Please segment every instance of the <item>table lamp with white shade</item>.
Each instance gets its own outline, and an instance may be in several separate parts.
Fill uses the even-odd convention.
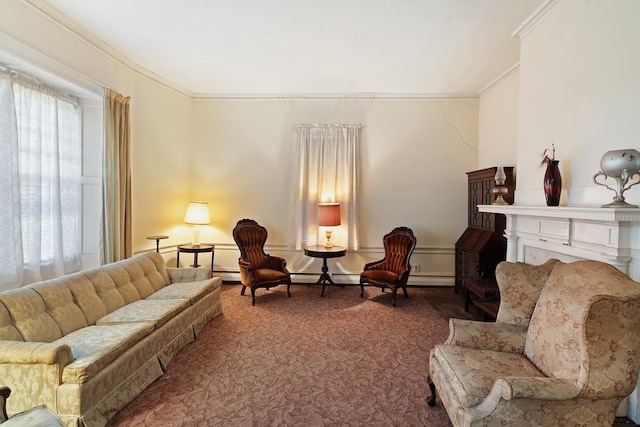
[[[185,223],[193,225],[193,237],[192,246],[197,247],[201,244],[199,242],[200,230],[200,225],[205,225],[210,224],[210,219],[207,202],[199,201],[190,201],[189,205],[184,218]]]
[[[340,203],[320,203],[318,206],[318,222],[319,226],[329,227],[333,227],[341,225],[340,210]],[[333,243],[331,242],[332,228],[327,228],[325,232],[326,234],[326,239],[325,248],[333,248]]]

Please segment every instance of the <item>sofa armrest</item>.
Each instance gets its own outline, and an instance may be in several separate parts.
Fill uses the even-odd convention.
[[[542,377],[508,377],[504,378],[499,378],[494,385],[488,397],[492,395],[499,396],[506,400],[522,398],[527,399],[552,400],[568,400],[576,398],[580,393],[580,389],[576,383],[576,379],[566,379]]]
[[[450,331],[449,336],[445,344],[488,350],[522,353],[524,348],[527,326],[504,323],[493,323],[450,318],[449,327]]]
[[[62,344],[35,342],[7,341],[0,340],[0,363],[37,364],[60,365],[62,368],[73,361],[73,356],[71,348],[67,344]]]
[[[204,267],[200,267],[198,268],[167,268],[171,283],[185,282],[189,282],[205,280],[211,278],[211,269]]]

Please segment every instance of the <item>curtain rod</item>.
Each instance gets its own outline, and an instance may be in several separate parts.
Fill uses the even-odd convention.
[[[360,123],[356,124],[344,124],[336,123],[334,124],[296,124],[292,125],[292,128],[312,128],[333,127],[345,127],[358,128],[362,128],[362,125]]]
[[[11,68],[0,62],[0,75],[2,74],[6,75],[9,80],[29,88],[69,103],[77,107],[79,104],[79,98],[56,87],[45,84],[38,79],[28,74]]]

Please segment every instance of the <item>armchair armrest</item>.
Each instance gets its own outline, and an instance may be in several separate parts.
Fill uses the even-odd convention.
[[[9,397],[11,393],[11,391],[9,387],[0,387],[0,424],[8,419],[8,416],[6,410],[6,401]]]
[[[507,400],[520,398],[527,399],[552,400],[568,400],[576,398],[580,393],[580,389],[577,385],[575,379],[566,379],[542,377],[507,377],[497,379],[488,397],[488,398],[495,394]]]
[[[52,365],[57,364],[61,366],[65,366],[73,361],[73,356],[71,348],[65,344],[61,344],[37,342],[5,341],[0,340],[0,363],[35,364],[41,364]]]
[[[527,326],[504,323],[492,323],[459,319],[451,318],[449,322],[450,335],[444,344],[488,350],[502,351],[507,352],[522,353],[524,348]]]
[[[287,272],[286,265],[286,260],[283,258],[276,256],[268,255],[267,253],[267,256],[265,264],[269,269]]]
[[[198,268],[167,268],[171,283],[184,282],[188,282],[204,280],[211,278],[211,269],[204,267],[200,267]]]

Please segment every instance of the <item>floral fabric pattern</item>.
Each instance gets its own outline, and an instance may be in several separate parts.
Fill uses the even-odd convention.
[[[436,346],[431,352],[429,367],[430,376],[454,426],[528,426],[551,425],[611,426],[620,401],[636,388],[640,366],[640,285],[611,265],[595,261],[579,261],[565,264],[555,259],[539,266],[502,262],[495,273],[501,292],[501,304],[496,323],[490,324],[451,319],[449,338],[445,344]]]
[[[540,293],[547,280],[547,279],[553,268],[559,261],[555,259],[551,259],[539,266],[533,266],[522,263],[513,263],[503,262],[499,264],[496,269],[496,278],[499,288],[501,297],[499,311],[497,315],[497,322],[504,323],[511,323],[527,326]]]
[[[201,331],[209,321],[222,312],[220,301],[220,277],[210,278],[210,270],[190,272],[197,269],[173,269],[170,275],[161,255],[153,252],[103,266],[0,293],[0,379],[13,390],[7,408],[10,415],[40,405],[46,405],[67,425],[103,425],[138,394],[162,374],[164,366]],[[200,279],[191,282],[191,277]]]

